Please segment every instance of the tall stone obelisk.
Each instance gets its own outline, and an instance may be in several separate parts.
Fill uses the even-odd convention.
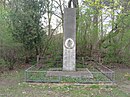
[[[76,8],[65,8],[64,11],[64,31],[63,46],[63,71],[75,71],[76,69]]]

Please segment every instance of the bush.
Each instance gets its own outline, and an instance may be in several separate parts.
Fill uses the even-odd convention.
[[[6,61],[5,60],[1,58],[0,61],[0,67],[5,67],[6,65]]]

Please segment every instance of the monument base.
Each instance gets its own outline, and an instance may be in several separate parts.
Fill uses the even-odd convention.
[[[58,76],[61,77],[59,76],[64,77],[62,76],[67,77],[76,77],[74,78],[78,77],[91,78],[93,78],[93,74],[86,68],[84,69],[80,69],[76,71],[56,71],[53,69],[52,71],[52,69],[48,71],[47,72],[46,76]],[[53,72],[53,70],[54,70],[54,71]]]

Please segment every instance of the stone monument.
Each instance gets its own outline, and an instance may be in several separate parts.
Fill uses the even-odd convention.
[[[76,8],[65,8],[64,11],[64,32],[63,47],[63,71],[75,71],[76,69],[76,37],[75,39],[76,35]]]
[[[68,8],[65,8],[64,11],[64,31],[63,46],[63,71],[75,71],[76,69],[76,9],[78,2],[77,0],[69,0],[68,4]],[[73,3],[73,7],[75,8],[71,8],[71,3]]]
[[[62,71],[59,70],[55,70],[55,68],[51,68],[48,72],[47,70],[47,75],[45,76],[60,76],[58,77],[63,76],[75,77],[79,77],[81,78],[82,76],[88,78],[93,78],[93,76],[91,72],[86,68],[83,70],[79,70],[78,68],[76,72],[76,12],[77,0],[73,0],[69,0],[68,4],[68,8],[65,8],[64,11],[64,30],[63,45],[63,66]],[[73,1],[73,7],[75,8],[71,8],[71,2]]]

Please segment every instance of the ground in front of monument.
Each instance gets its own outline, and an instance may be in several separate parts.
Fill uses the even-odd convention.
[[[28,83],[24,82],[24,72],[25,68],[20,69],[7,72],[7,71],[0,75],[0,97],[80,97],[107,97],[129,97],[130,93],[130,68],[118,68],[116,67],[111,70],[114,70],[116,73],[116,81],[117,85],[112,85],[112,86],[108,84],[90,84],[92,85],[87,84],[71,83],[50,83]],[[32,77],[37,74],[39,75],[38,73],[32,73]],[[91,65],[87,66],[92,70]],[[70,79],[66,79],[66,81],[70,81]],[[38,70],[40,71],[44,68],[42,68]],[[60,71],[63,68],[59,68]],[[40,75],[39,77],[40,80]],[[41,72],[40,74],[42,74]],[[36,71],[36,68],[35,69]],[[57,69],[58,71],[58,68]]]

